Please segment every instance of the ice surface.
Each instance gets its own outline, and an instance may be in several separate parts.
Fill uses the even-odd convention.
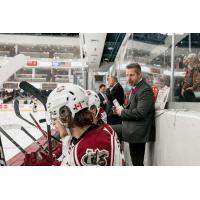
[[[0,111],[0,126],[5,125],[13,124],[17,124],[21,125],[30,133],[37,139],[41,137],[43,135],[42,134],[39,130],[20,119],[15,115],[14,110],[12,111]],[[5,131],[24,149],[32,143],[33,143],[33,140],[25,133],[19,129],[16,129],[14,125],[13,127],[10,126],[11,129]],[[6,160],[8,160],[21,151],[13,144],[0,132],[3,146]],[[45,112],[43,111],[34,112],[34,113],[31,112],[36,119],[38,122],[39,120],[40,119],[45,118]],[[25,118],[34,123],[30,117],[29,115],[30,111],[20,111],[21,115]],[[42,123],[44,124],[40,124],[43,129],[46,130],[46,123]]]

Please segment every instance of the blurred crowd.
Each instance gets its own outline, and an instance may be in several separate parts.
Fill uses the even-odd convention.
[[[183,80],[179,80],[175,82],[175,95],[178,96],[178,101],[191,102],[195,102],[200,100],[200,61],[196,53],[190,53],[189,55],[179,59],[175,66],[176,66],[176,68],[184,69],[185,73],[185,76]]]
[[[13,89],[12,91],[4,90],[5,91],[0,91],[0,103],[7,103],[12,102],[13,99],[17,96],[18,96],[18,92],[17,91]]]
[[[12,103],[15,98],[18,98],[24,101],[24,104],[29,104],[29,103],[31,104],[33,99],[32,95],[30,95],[23,91],[19,89],[10,89],[8,90],[4,90],[0,91],[0,103]],[[53,90],[41,90],[41,92],[44,96],[48,96],[51,92]]]

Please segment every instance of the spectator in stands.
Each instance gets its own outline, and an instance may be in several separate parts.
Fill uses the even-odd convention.
[[[181,56],[177,58],[175,62],[175,68],[179,69],[183,69],[184,68],[183,61],[183,57]]]
[[[181,93],[184,98],[185,101],[190,101],[188,102],[195,101],[195,96],[194,92],[199,92],[200,90],[200,63],[198,58],[196,54],[192,53],[188,55],[187,59],[188,65],[186,69],[186,74],[184,80],[183,88]]]
[[[177,83],[175,83],[174,94],[174,98],[175,96],[176,101],[181,102],[183,101],[183,95],[182,97],[181,92],[183,85],[183,81],[181,80],[177,80]]]
[[[183,58],[183,68],[186,69],[188,65],[188,58],[189,57],[185,56]]]

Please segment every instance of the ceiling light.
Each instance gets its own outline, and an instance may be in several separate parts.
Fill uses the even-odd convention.
[[[99,40],[95,39],[91,39],[91,42],[99,42]]]
[[[113,50],[113,47],[108,47],[108,50]]]

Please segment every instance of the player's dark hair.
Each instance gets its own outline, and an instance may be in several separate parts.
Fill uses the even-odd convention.
[[[82,110],[75,114],[73,122],[73,124],[79,127],[84,127],[82,126],[91,125],[93,122],[93,117],[91,112],[86,108]]]

